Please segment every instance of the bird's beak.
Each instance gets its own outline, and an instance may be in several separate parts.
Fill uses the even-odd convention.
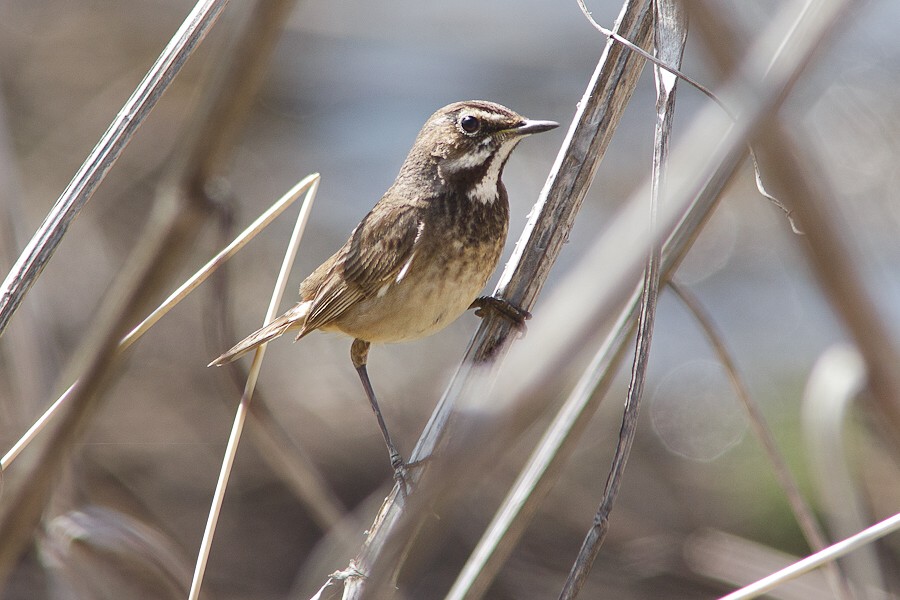
[[[520,125],[510,130],[514,134],[523,136],[548,131],[556,128],[560,125],[557,122],[536,120],[524,120]]]

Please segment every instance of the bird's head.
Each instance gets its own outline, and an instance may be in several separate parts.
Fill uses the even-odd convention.
[[[485,101],[465,101],[451,104],[438,110],[430,117],[421,130],[403,168],[417,171],[420,177],[423,168],[436,167],[436,176],[446,185],[464,187],[470,199],[488,204],[496,199],[503,168],[512,150],[521,139],[530,134],[543,132],[559,127],[557,122],[530,120],[501,105]]]

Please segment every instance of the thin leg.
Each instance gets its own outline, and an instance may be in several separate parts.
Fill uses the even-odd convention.
[[[405,463],[392,441],[376,399],[375,394],[369,379],[366,366],[370,343],[356,338],[351,347],[351,358],[355,367],[374,413],[389,453],[391,465],[394,470],[396,479],[403,481],[405,474]]]

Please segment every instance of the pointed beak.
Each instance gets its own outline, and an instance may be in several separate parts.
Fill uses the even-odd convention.
[[[551,130],[556,128],[560,125],[557,122],[536,120],[524,120],[520,125],[511,130],[511,131],[517,135],[527,135],[539,133]]]

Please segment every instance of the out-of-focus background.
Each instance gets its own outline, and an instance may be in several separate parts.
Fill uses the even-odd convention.
[[[227,176],[236,227],[243,227],[304,175],[317,171],[324,177],[290,285],[292,289],[339,245],[392,181],[421,124],[435,109],[457,100],[479,98],[500,102],[529,117],[558,120],[564,127],[522,142],[504,172],[513,211],[507,257],[543,184],[605,42],[572,2],[437,2],[297,2]],[[73,454],[49,513],[41,544],[30,551],[5,592],[7,598],[64,598],[84,580],[120,577],[125,569],[108,568],[101,551],[78,563],[77,549],[63,543],[75,526],[100,531],[134,518],[187,574],[193,564],[239,392],[226,370],[205,368],[210,359],[261,323],[292,223],[285,216],[231,261],[226,291],[207,285],[156,326],[132,351],[125,371],[107,388],[103,413]],[[778,552],[801,555],[809,552],[728,382],[695,322],[673,296],[662,293],[640,432],[613,517],[610,538],[600,554],[584,597],[713,598],[730,587],[714,580],[704,554],[720,542],[748,572]],[[192,7],[190,1],[11,0],[0,4],[0,270],[4,275],[101,134]],[[215,61],[240,23],[239,3],[232,4],[77,220],[0,342],[0,447],[4,452],[69,382],[64,370],[92,323],[98,305],[146,222],[155,190],[178,147]],[[715,319],[806,491],[815,499],[801,422],[801,390],[817,357],[847,336],[825,301],[783,213],[757,193],[746,164],[676,276],[697,294]],[[884,328],[900,336],[900,161],[900,47],[896,35],[900,4],[885,0],[866,3],[802,79],[782,111],[824,167],[820,175],[838,198],[847,230],[862,255],[861,274],[887,317]],[[381,439],[349,360],[349,339],[317,332],[294,346],[286,339],[270,345],[259,389],[275,420],[321,471],[335,495],[362,525],[351,534],[360,541],[392,477]],[[249,435],[239,451],[204,586],[214,598],[308,598],[327,573],[345,567],[353,552],[329,556],[321,530]],[[606,398],[567,469],[489,594],[492,599],[555,597],[594,513],[615,441],[627,377]],[[391,431],[407,456],[478,325],[471,313],[439,334],[418,342],[372,349],[369,369]],[[654,117],[653,74],[646,70],[547,287],[549,291],[649,172]],[[431,577],[417,582],[408,597],[431,598],[445,590],[530,446],[512,448],[480,500],[462,508],[472,519],[429,558]],[[900,505],[898,458],[859,418],[848,430],[857,488],[870,521],[895,513]],[[783,3],[722,1],[735,27],[752,39]],[[704,43],[691,35],[682,69],[713,87],[719,78]],[[221,232],[209,228],[183,258],[183,279],[223,246]],[[680,86],[675,135],[706,101],[699,92]],[[884,573],[899,573],[897,536],[878,546]],[[605,0],[590,3],[596,21],[611,26],[621,4]],[[231,340],[214,337],[224,293],[230,304]],[[548,409],[561,399],[547,393]]]

